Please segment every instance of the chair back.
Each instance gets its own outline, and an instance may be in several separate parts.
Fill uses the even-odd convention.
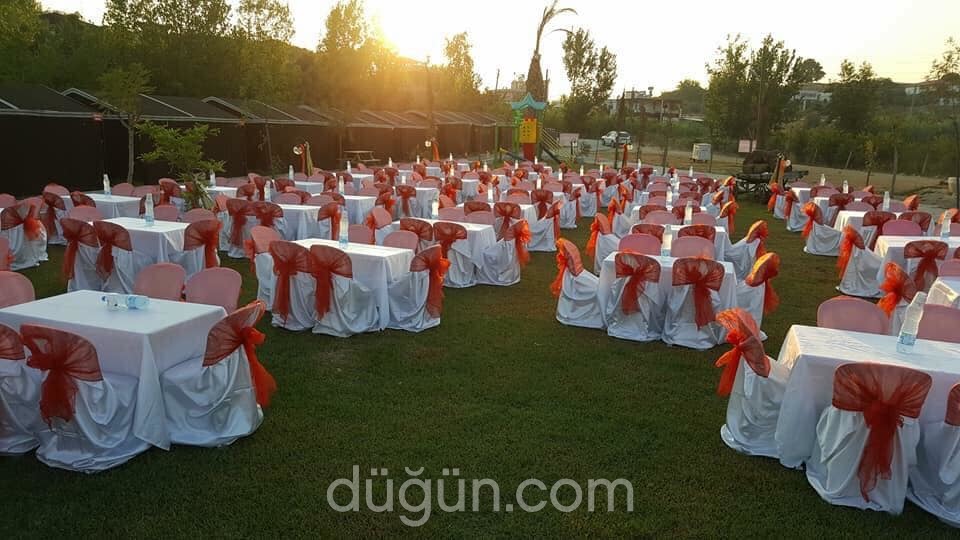
[[[282,193],[273,198],[273,202],[277,204],[296,205],[302,204],[301,203],[300,197],[297,193],[288,192]]]
[[[756,322],[747,310],[738,307],[725,310],[716,314],[716,320],[727,332],[726,341],[734,347],[718,359],[715,365],[724,369],[717,387],[717,394],[721,396],[728,396],[732,391],[741,359],[746,361],[752,370],[760,377],[768,377],[771,368],[769,359],[765,353],[760,335],[760,331]]]
[[[43,192],[49,192],[53,193],[58,196],[69,196],[70,192],[68,189],[61,185],[54,183],[49,183],[44,187]]]
[[[711,242],[715,242],[716,234],[716,230],[715,226],[693,224],[695,225],[688,225],[680,228],[677,234],[678,238],[694,236],[703,238]]]
[[[907,207],[903,202],[899,201],[890,201],[889,206],[889,212],[900,213],[907,211]]]
[[[885,222],[882,226],[882,234],[889,236],[921,236],[923,231],[921,229],[920,225],[912,221],[894,219]]]
[[[283,209],[278,205],[272,202],[264,201],[260,201],[253,203],[252,209],[261,226],[272,227],[276,226],[276,220],[280,219],[284,217]]]
[[[631,229],[631,234],[647,234],[655,237],[662,244],[665,228],[663,225],[642,223],[634,225]]]
[[[491,226],[495,225],[495,217],[492,211],[488,211],[478,210],[466,215],[464,221],[468,223],[491,225]]]
[[[226,312],[230,313],[236,310],[242,283],[242,277],[237,271],[230,268],[207,268],[193,275],[187,282],[185,288],[185,298],[187,302],[202,304],[217,305],[223,307]]]
[[[383,245],[385,246],[408,249],[414,251],[418,250],[420,240],[416,233],[408,230],[398,230],[388,234],[383,241]]]
[[[618,250],[622,252],[626,251],[646,255],[659,256],[661,252],[661,240],[649,234],[641,233],[635,233],[622,237],[619,242]]]
[[[685,236],[673,239],[671,246],[671,256],[676,258],[685,257],[699,257],[707,259],[715,259],[715,247],[714,243],[704,238],[697,236]]]
[[[641,220],[645,223],[661,225],[674,225],[678,223],[675,215],[671,212],[663,210],[655,210],[646,214],[646,216]]]
[[[827,299],[818,307],[817,316],[817,326],[826,328],[886,335],[890,328],[890,321],[882,309],[872,303],[862,299],[844,296]]]
[[[921,234],[925,234],[929,230],[932,220],[932,216],[929,212],[911,211],[907,211],[900,214],[897,218],[897,220],[904,220],[913,222],[920,226]]]
[[[201,248],[204,248],[204,262],[205,268],[210,268],[219,266],[219,259],[217,253],[219,245],[219,240],[222,224],[219,220],[213,219],[205,219],[188,224],[184,232],[184,243],[183,247],[184,251],[189,251]]]
[[[0,308],[3,308],[24,303],[35,301],[35,293],[33,285],[29,278],[17,272],[9,271],[0,271]]]
[[[132,196],[135,188],[132,183],[124,182],[115,185],[111,187],[111,194],[118,196]]]
[[[334,286],[333,281],[335,275],[347,278],[352,278],[352,262],[348,255],[340,249],[324,245],[315,245],[310,248],[309,254],[310,258],[310,272],[316,280],[315,295],[315,307],[318,318],[322,319],[330,309]]]
[[[781,261],[779,256],[773,252],[768,252],[758,257],[755,262],[750,272],[744,280],[744,284],[751,287],[758,287],[762,285],[765,287],[764,294],[763,313],[766,314],[772,313],[779,305],[779,298],[772,285],[772,279],[778,276]]]
[[[616,278],[627,278],[621,297],[621,303],[620,308],[624,314],[629,315],[640,311],[639,297],[645,290],[647,282],[657,283],[660,279],[661,271],[660,265],[655,259],[639,253],[626,252],[620,251],[615,256],[615,266]]]
[[[139,272],[135,279],[133,290],[134,294],[143,295],[152,298],[173,301],[178,301],[182,298],[186,274],[185,270],[180,265],[169,263],[157,263],[146,267]]]
[[[126,251],[133,251],[132,243],[129,231],[117,224],[105,221],[94,221],[93,226],[95,231],[100,245],[100,251],[96,263],[98,273],[103,279],[107,279],[114,269],[113,247]]]
[[[464,240],[468,237],[466,229],[461,224],[449,222],[439,222],[434,224],[433,229],[434,238],[441,247],[443,258],[448,259],[449,250],[453,243],[459,240]]]
[[[92,222],[104,219],[104,218],[101,212],[98,208],[90,206],[75,206],[68,211],[67,216],[71,218],[86,222]]]
[[[61,330],[44,326],[31,324],[22,324],[20,330],[23,345],[31,352],[26,364],[30,367],[46,372],[46,376],[42,385],[39,405],[41,416],[48,426],[52,426],[52,419],[56,417],[68,423],[74,419],[78,380],[90,382],[101,381],[102,377],[96,350],[90,342],[81,336]]]
[[[706,225],[714,228],[717,224],[716,218],[710,214],[703,212],[695,213],[692,218],[692,223],[695,225]]]
[[[70,195],[71,200],[74,206],[83,206],[96,207],[95,201],[88,195],[84,193],[77,191],[72,191]]]
[[[452,207],[444,208],[439,209],[439,219],[445,221],[464,222],[465,220],[464,208]]]
[[[720,291],[725,273],[723,265],[718,262],[699,257],[682,257],[674,261],[672,271],[672,283],[673,287],[691,285],[695,312],[695,321],[699,329],[715,320],[711,291]],[[703,240],[697,237],[689,237],[687,238]]]
[[[371,229],[364,225],[360,224],[351,224],[348,229],[348,242],[355,243],[366,244],[370,245],[374,244],[374,238]]]
[[[873,206],[865,202],[861,201],[853,201],[846,205],[845,210],[850,211],[868,212],[874,210]]]
[[[326,195],[313,195],[302,204],[312,206],[323,206],[330,203],[335,202],[332,198]]]
[[[960,310],[952,307],[932,304],[925,305],[923,314],[918,331],[918,338],[932,340],[956,343],[960,343],[960,334],[957,330],[960,326]]]
[[[179,221],[179,211],[177,207],[171,204],[162,204],[154,207],[154,215],[156,220],[163,221],[175,222]]]
[[[490,204],[486,202],[480,201],[466,201],[463,206],[464,213],[467,217],[473,212],[479,211],[483,211],[492,212],[492,208]]]
[[[283,240],[280,234],[276,229],[260,226],[253,226],[250,233],[253,250],[254,255],[262,253],[266,253],[270,251],[271,242]]]
[[[954,258],[942,262],[939,268],[939,277],[960,277],[960,259]]]

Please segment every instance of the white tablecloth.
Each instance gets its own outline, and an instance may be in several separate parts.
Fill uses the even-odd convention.
[[[323,181],[309,182],[311,181],[295,181],[295,185],[296,189],[304,191],[312,195],[321,194],[324,190],[325,182]]]
[[[114,195],[106,195],[102,193],[90,192],[86,193],[95,203],[97,208],[105,218],[126,217],[131,217],[135,218],[139,216],[140,198]],[[62,196],[65,206],[68,211],[73,208],[72,199],[68,196]]]
[[[947,277],[949,278],[940,277],[931,286],[926,302],[928,304],[936,304],[960,309],[960,278],[954,277]]]
[[[790,188],[798,198],[800,206],[804,204],[810,200],[810,196],[811,188]]]
[[[218,306],[167,301],[152,299],[146,310],[108,311],[101,299],[103,292],[81,290],[10,307],[0,310],[0,322],[17,330],[24,323],[42,324],[75,333],[90,341],[96,349],[102,372],[134,377],[139,380],[136,395],[133,430],[137,437],[160,448],[168,449],[170,442],[165,420],[164,406],[159,378],[161,372],[183,361],[203,355],[209,330],[226,315],[222,307]]]
[[[466,229],[467,233],[467,239],[455,241],[450,248],[470,258],[476,268],[482,267],[482,257],[483,251],[497,242],[495,232],[492,226],[488,225],[469,223],[458,223]],[[399,221],[396,221],[384,228],[387,234],[399,229]],[[432,225],[442,221],[443,220],[423,219]]]
[[[351,174],[354,184],[355,188],[359,191],[362,187],[362,182],[365,180],[371,180],[374,178],[374,174],[353,172]]]
[[[905,245],[912,241],[923,240],[940,240],[939,238],[935,238],[920,236],[889,236],[885,235],[878,238],[877,239],[874,251],[881,257],[882,263],[878,273],[878,279],[881,284],[884,280],[884,267],[889,262],[894,262],[901,266],[907,273],[912,273],[913,267],[909,267],[904,256],[904,251]],[[948,254],[948,259],[956,249],[960,247],[960,237],[950,237],[947,242],[949,247]]]
[[[777,361],[792,370],[783,397],[776,434],[781,463],[788,467],[797,467],[810,456],[816,440],[816,426],[821,413],[831,404],[834,372],[839,365],[866,361],[901,365],[922,371],[932,376],[933,384],[921,412],[921,425],[925,422],[943,422],[948,391],[960,378],[960,344],[923,340],[917,340],[912,353],[904,354],[896,352],[897,337],[795,325],[788,332]]]
[[[419,217],[428,218],[431,216],[432,202],[439,199],[439,189],[430,187],[416,187],[416,197],[419,209]]]
[[[726,247],[730,245],[730,241],[725,227],[721,226],[716,226],[714,243],[715,249],[715,260],[722,261],[725,257]],[[673,239],[676,238],[680,230],[685,225],[670,225],[665,227],[662,248],[669,250],[672,246]]]
[[[135,251],[150,256],[155,263],[164,262],[171,262],[172,256],[183,252],[185,230],[189,224],[180,222],[155,221],[153,225],[147,226],[144,219],[121,217],[105,220],[120,225],[130,233],[132,246]]]
[[[304,205],[291,205],[283,204],[279,205],[284,213],[284,229],[282,233],[283,238],[287,240],[299,240],[318,236],[318,224],[317,217],[320,207]]]
[[[615,259],[618,252],[614,251],[605,258],[602,263],[598,286],[598,300],[601,308],[601,312],[606,313],[606,309],[609,302],[614,300],[611,295],[611,288],[616,279]],[[736,275],[732,263],[726,262],[721,262],[725,271],[720,290],[718,291],[721,303],[721,310],[737,306],[736,289]],[[672,265],[677,258],[658,256],[651,257],[658,261],[661,267],[659,286],[665,297],[673,286]]]
[[[212,199],[219,195],[223,195],[229,198],[236,198],[237,188],[233,187],[225,186],[215,186],[213,187],[208,187],[206,188],[209,195]]]
[[[357,243],[350,243],[344,252],[351,258],[354,280],[372,291],[377,301],[379,310],[379,329],[384,329],[389,323],[390,317],[389,307],[388,284],[400,278],[409,272],[409,268],[415,253],[409,249],[369,245]],[[295,242],[307,248],[315,245],[325,245],[341,249],[338,241],[314,238],[301,240]],[[272,259],[269,264],[272,273]]]
[[[462,179],[462,195],[466,198],[471,198],[471,199],[477,195],[478,191],[479,179]]]
[[[350,224],[363,224],[367,216],[374,208],[376,201],[376,197],[351,195],[344,196],[347,210],[349,214],[349,220]]]

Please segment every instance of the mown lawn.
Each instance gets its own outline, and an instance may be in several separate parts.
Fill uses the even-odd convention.
[[[554,321],[554,301],[547,288],[555,273],[553,254],[535,254],[519,285],[508,288],[479,287],[447,291],[442,326],[420,334],[388,332],[341,339],[279,331],[261,323],[269,338],[259,354],[280,387],[258,433],[221,450],[174,447],[169,453],[155,448],[116,470],[90,476],[49,469],[31,456],[0,459],[0,537],[111,536],[382,536],[414,532],[434,536],[846,536],[948,536],[952,531],[911,504],[900,517],[830,506],[820,500],[801,472],[785,469],[773,460],[744,457],[724,447],[718,435],[727,402],[714,394],[719,371],[712,364],[725,348],[704,352],[614,340],[602,332],[565,327]],[[395,496],[409,469],[425,468],[420,477],[438,481],[444,468],[459,468],[461,479],[491,478],[500,482],[501,512],[493,512],[488,493],[475,513],[468,483],[465,513],[444,513],[437,508],[435,482],[432,514],[426,524],[416,529],[401,524],[400,514],[416,518],[422,512],[404,512],[380,513],[368,511],[361,492],[361,512],[337,513],[326,504],[327,486],[335,479],[350,476],[353,464],[361,467],[361,481],[373,479],[375,502],[385,501],[385,479],[370,477],[370,468],[387,468]],[[776,286],[783,302],[778,312],[764,320],[768,354],[775,357],[791,323],[814,324],[818,302],[835,294],[835,259],[803,255],[801,239],[771,219],[770,249],[781,254],[784,262]],[[634,485],[635,511],[627,513],[621,496],[615,512],[577,510],[566,514],[548,507],[537,513],[504,512],[519,483],[528,478],[541,479],[548,487],[559,479],[628,479]],[[51,261],[27,273],[43,297],[64,291],[58,276],[62,249],[51,247]],[[735,238],[740,239],[752,221],[769,217],[762,206],[742,203]],[[246,262],[227,262],[245,275],[243,301],[253,299],[256,283]],[[564,232],[583,249],[590,228],[585,219],[578,230]],[[531,504],[548,497],[532,488],[525,493]],[[423,496],[414,487],[406,499],[416,504]],[[573,491],[564,489],[561,498],[570,503]],[[455,479],[446,477],[448,495]]]

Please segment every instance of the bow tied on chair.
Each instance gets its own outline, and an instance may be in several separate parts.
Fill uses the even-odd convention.
[[[64,255],[62,270],[62,274],[65,280],[68,281],[74,278],[75,263],[80,244],[86,245],[93,248],[99,247],[99,243],[94,226],[86,222],[71,218],[63,218],[61,221],[61,226],[63,230],[63,237],[66,242],[66,247]]]
[[[498,239],[502,239],[506,234],[510,227],[512,222],[521,218],[522,214],[520,206],[515,203],[509,202],[499,202],[494,204],[493,211],[495,218],[501,220],[500,226],[497,233]]]
[[[515,240],[515,249],[518,261],[522,269],[530,261],[530,255],[526,247],[532,239],[532,234],[526,219],[521,219],[513,224],[506,232],[503,239],[508,241]]]
[[[91,343],[78,335],[45,326],[26,324],[22,324],[20,330],[23,342],[30,352],[27,365],[32,368],[48,372],[42,384],[39,405],[42,418],[47,424],[52,426],[52,418],[56,417],[68,422],[74,419],[76,396],[78,391],[77,380],[90,382],[101,381],[102,377],[96,351]]]
[[[866,249],[865,243],[859,232],[851,225],[846,225],[843,231],[843,235],[841,239],[839,247],[837,267],[839,272],[839,277],[842,279],[852,254],[853,246],[862,250]]]
[[[739,207],[737,203],[731,200],[731,201],[724,204],[719,214],[719,218],[727,218],[727,231],[731,236],[735,231],[735,218]]]
[[[823,219],[822,212],[818,204],[814,201],[810,201],[805,203],[802,209],[803,213],[808,217],[807,221],[802,231],[802,238],[808,238],[813,229],[814,224],[823,224]]]
[[[799,202],[799,199],[794,191],[791,189],[786,191],[784,195],[785,199],[784,215],[786,220],[789,220],[792,214],[792,210],[795,203]]]
[[[770,370],[770,362],[765,353],[756,323],[747,311],[741,308],[733,308],[719,312],[716,317],[717,322],[727,330],[726,342],[733,346],[715,362],[715,366],[723,368],[716,392],[720,396],[727,396],[731,393],[741,359],[745,360],[752,370],[760,377],[768,377]]]
[[[102,279],[107,279],[114,270],[115,263],[113,253],[114,247],[127,251],[132,251],[132,242],[129,232],[121,226],[111,222],[101,221],[97,221],[93,224],[100,246],[100,250],[96,262],[96,268],[98,273]]]
[[[240,249],[243,244],[243,235],[244,229],[247,223],[247,216],[252,213],[251,203],[243,199],[229,199],[226,204],[226,210],[231,219],[231,227],[229,239],[229,244]]]
[[[396,188],[397,195],[400,197],[402,215],[406,217],[412,217],[412,212],[410,206],[410,200],[412,199],[416,200],[416,187],[409,185],[401,185]]]
[[[331,234],[330,239],[335,240],[339,238],[340,230],[341,207],[337,202],[332,202],[324,205],[319,208],[317,218],[318,222],[329,219],[330,221],[330,228]]]
[[[772,279],[779,275],[780,262],[780,258],[776,253],[770,252],[758,257],[751,271],[743,282],[750,287],[756,287],[762,284],[765,286],[764,297],[763,313],[768,314],[775,310],[779,304],[779,298],[772,284]]]
[[[279,240],[270,243],[269,251],[273,259],[273,272],[276,277],[274,293],[273,313],[280,316],[285,322],[290,312],[290,292],[291,280],[299,273],[312,273],[312,267],[310,253],[305,247],[292,242]]]
[[[556,259],[557,273],[550,287],[554,297],[559,297],[562,289],[563,277],[564,273],[568,271],[575,276],[579,275],[584,269],[579,253],[575,246],[569,240],[558,238],[555,242],[557,250]]]
[[[628,252],[618,252],[615,257],[615,269],[617,278],[627,278],[621,297],[621,309],[625,315],[629,315],[640,312],[639,297],[645,290],[646,282],[659,282],[661,271],[660,264],[653,258],[641,254]]]
[[[189,224],[185,230],[184,235],[184,250],[187,251],[197,249],[203,246],[204,252],[204,268],[210,268],[219,267],[219,261],[217,253],[219,245],[219,237],[222,225],[218,220],[210,219],[206,219]],[[254,257],[250,256],[251,262]]]
[[[695,311],[695,321],[699,329],[715,320],[715,316],[710,291],[719,291],[723,281],[724,273],[723,265],[710,259],[686,257],[675,260],[673,267],[673,286],[692,285]]]
[[[783,191],[779,184],[775,181],[769,184],[770,193],[771,193],[767,203],[767,210],[771,212],[773,211],[776,205],[776,201],[778,196],[783,194]]]
[[[322,319],[329,311],[334,290],[334,275],[353,279],[352,262],[348,255],[340,249],[324,245],[315,245],[310,248],[310,272],[316,280],[315,297],[315,307],[318,319]]]
[[[890,317],[902,300],[911,301],[917,293],[917,289],[914,282],[901,266],[893,262],[889,262],[884,267],[884,281],[879,285],[879,289],[885,293],[877,305]]]
[[[257,403],[264,407],[269,405],[270,399],[277,387],[275,380],[258,359],[255,349],[265,342],[266,336],[255,327],[266,311],[266,306],[260,301],[255,301],[235,311],[217,323],[211,330],[208,336],[203,362],[204,367],[214,365],[229,356],[242,346],[249,367]]]
[[[938,261],[945,260],[949,249],[948,243],[938,240],[915,240],[907,243],[904,249],[904,259],[920,259],[913,275],[913,281],[918,291],[924,291],[928,289],[930,284],[938,277]]]
[[[442,249],[442,254],[443,258],[448,259],[449,251],[454,242],[461,240],[466,240],[468,235],[464,226],[460,224],[451,222],[436,222],[433,226],[434,239],[439,243]]]
[[[423,250],[414,257],[410,267],[410,272],[429,271],[429,288],[425,307],[427,312],[431,317],[440,318],[442,311],[444,277],[450,266],[450,261],[443,257],[442,247],[435,245]]]
[[[755,252],[755,257],[759,257],[765,254],[766,252],[765,244],[769,234],[767,221],[759,220],[752,224],[748,231],[746,238],[746,242],[760,241],[759,242]]]

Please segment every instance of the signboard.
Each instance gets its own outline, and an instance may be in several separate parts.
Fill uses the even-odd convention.
[[[537,143],[537,119],[533,118],[524,118],[521,123],[519,129],[519,141],[521,144],[530,143]]]
[[[748,140],[744,139],[739,141],[738,148],[738,153],[749,153],[753,151],[756,147],[756,140]]]

